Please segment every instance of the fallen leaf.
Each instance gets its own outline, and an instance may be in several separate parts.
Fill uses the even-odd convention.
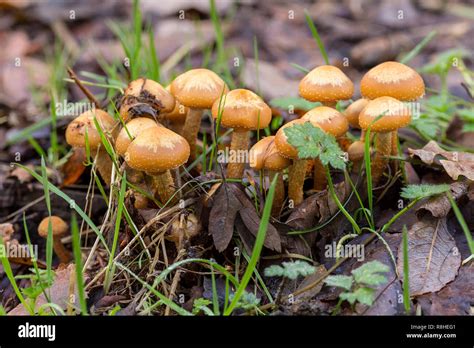
[[[432,140],[421,149],[408,149],[409,153],[411,157],[416,156],[420,158],[420,160],[429,165],[433,165],[433,164],[442,166],[445,171],[452,179],[457,180],[459,176],[464,176],[470,180],[474,180],[474,154],[463,152],[450,152],[442,149],[436,142]]]
[[[461,256],[454,239],[449,232],[445,218],[438,219],[426,218],[414,224],[408,231],[408,243],[409,277],[410,295],[413,297],[426,293],[439,291],[448,283],[454,280],[461,264]],[[397,267],[399,274],[403,274],[403,249],[400,244],[398,252]]]
[[[12,234],[14,233],[14,229],[12,224],[10,223],[3,223],[1,224],[0,225],[0,235],[2,238],[4,243],[5,243],[9,242],[12,238]]]
[[[73,150],[73,154],[68,158],[67,162],[63,165],[62,170],[64,177],[63,182],[63,186],[68,186],[76,183],[84,171],[85,169],[84,162],[86,158],[85,148],[74,147]]]
[[[239,212],[241,218],[243,222],[252,235],[256,237],[258,233],[260,224],[260,218],[256,212],[254,207],[251,208],[247,207],[243,207]],[[264,242],[264,246],[274,251],[281,252],[281,242],[279,234],[275,227],[269,223],[267,227],[266,236]]]
[[[432,216],[437,218],[446,217],[450,211],[452,207],[450,202],[446,194],[442,194],[437,196],[430,198],[424,203],[417,208],[417,212],[428,211]],[[451,195],[453,196],[454,200],[458,200],[462,197],[467,194],[468,186],[468,182],[456,182],[450,185]]]

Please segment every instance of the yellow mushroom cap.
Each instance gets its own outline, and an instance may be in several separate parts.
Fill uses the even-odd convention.
[[[351,126],[355,128],[360,128],[359,121],[359,115],[363,108],[368,104],[369,100],[364,98],[361,98],[349,105],[344,112],[344,115]]]
[[[184,122],[188,113],[189,109],[189,108],[183,105],[176,99],[175,108],[171,111],[162,115],[163,118],[168,120],[173,123],[180,123]],[[170,85],[166,86],[166,90],[171,91]]]
[[[216,100],[212,107],[212,115],[216,120],[221,112],[221,124],[225,127],[237,129],[255,130],[267,127],[271,120],[272,114],[270,107],[256,94],[249,90],[243,89],[236,89],[229,92],[223,97]]]
[[[351,80],[337,67],[328,65],[324,65],[315,68],[306,75],[301,81],[299,85],[299,92],[300,96],[307,100],[314,102],[335,102],[339,100],[351,99],[354,91],[354,86]]]
[[[269,136],[262,139],[253,146],[250,150],[249,154],[250,162],[250,166],[255,169],[260,170],[265,169],[273,171],[280,171],[286,168],[291,165],[291,161],[287,158],[283,157],[277,150],[275,143],[275,136]]]
[[[300,119],[295,120],[291,121],[281,127],[277,132],[275,136],[275,143],[278,153],[285,158],[296,159],[298,158],[298,152],[296,148],[289,144],[286,134],[284,133],[284,129],[292,126],[298,124],[303,124],[308,121]]]
[[[129,96],[146,99],[150,97],[150,102],[158,104],[160,113],[166,113],[172,111],[175,106],[175,99],[173,95],[160,84],[153,80],[144,78],[140,78],[130,82],[128,86],[124,92],[125,97]]]
[[[348,155],[349,159],[353,162],[358,162],[362,160],[364,156],[365,150],[365,144],[363,141],[357,140],[350,145],[347,150]]]
[[[221,95],[228,92],[228,88],[224,81],[215,73],[207,69],[192,69],[180,75],[171,83],[170,88],[171,92],[181,104],[191,108],[204,109],[210,109],[215,100],[219,99]]]
[[[87,130],[88,140],[90,149],[93,150],[97,149],[101,143],[101,139],[98,131],[96,128],[94,121],[94,116],[104,133],[112,130],[116,123],[113,117],[103,110],[98,109],[94,109],[85,112],[73,120],[67,127],[65,136],[68,144],[74,147],[85,147],[85,140],[86,128]]]
[[[367,106],[361,111],[359,118],[359,122],[362,129],[366,130],[370,127],[373,132],[389,132],[407,126],[411,120],[411,113],[408,107],[402,102],[394,98],[385,96],[386,97],[380,97],[369,102]],[[383,115],[378,120],[374,122],[380,115]]]
[[[126,127],[122,128],[117,137],[115,143],[115,148],[117,152],[120,156],[124,156],[126,152],[128,147],[132,141],[134,139],[142,132],[149,128],[161,127],[154,120],[147,118],[143,117],[139,117],[131,120],[126,125]]]
[[[53,237],[60,236],[61,236],[67,233],[68,229],[68,224],[61,218],[57,216],[50,216],[52,217],[47,217],[43,219],[40,223],[38,227],[38,234],[42,237],[46,239],[48,235],[48,231],[49,221],[51,221],[52,231]]]
[[[340,113],[336,109],[325,106],[321,106],[312,109],[302,116],[300,119],[311,122],[315,126],[319,127],[327,133],[337,137],[344,135],[348,131],[349,124],[346,118]]]
[[[183,137],[164,127],[148,128],[140,133],[129,145],[125,154],[125,159],[127,163],[131,168],[151,173],[159,173],[176,168],[187,162],[190,155],[190,148],[188,143]]]
[[[380,64],[368,71],[363,77],[361,81],[361,93],[364,98],[373,99],[384,96],[389,96],[404,101],[414,100],[423,96],[425,92],[425,86],[422,77],[413,69],[401,63],[389,61]]]

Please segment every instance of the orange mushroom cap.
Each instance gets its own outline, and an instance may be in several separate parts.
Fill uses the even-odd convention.
[[[368,71],[363,77],[361,81],[361,93],[364,98],[373,99],[384,96],[389,96],[404,101],[414,100],[423,96],[425,92],[425,86],[422,77],[413,69],[401,63],[389,61],[380,64]]]
[[[282,156],[286,158],[294,159],[298,159],[298,150],[294,147],[288,143],[287,137],[284,131],[285,128],[290,127],[297,124],[303,124],[307,121],[301,119],[297,119],[287,123],[280,128],[277,132],[275,136],[275,143],[278,153]]]
[[[319,127],[327,133],[337,137],[344,135],[348,131],[349,124],[346,118],[340,113],[336,109],[325,106],[319,106],[307,112],[301,119],[310,122],[315,126]]]
[[[273,171],[280,171],[286,168],[291,165],[291,161],[287,158],[283,157],[278,151],[275,144],[275,136],[269,136],[262,139],[253,146],[250,150],[249,154],[250,162],[250,166],[256,170],[260,170],[265,169]]]
[[[221,112],[221,124],[225,127],[237,129],[255,130],[267,127],[271,120],[272,114],[270,107],[257,95],[250,90],[242,89],[236,89],[227,93],[222,99],[220,98],[215,101],[212,107],[212,115],[216,120]]]
[[[90,149],[93,150],[97,149],[101,143],[101,140],[99,132],[96,128],[94,120],[95,117],[103,132],[107,132],[112,130],[116,123],[113,117],[106,112],[100,109],[93,109],[83,113],[72,121],[68,126],[66,130],[66,142],[73,147],[86,147],[86,140],[85,135],[87,129],[88,140]]]
[[[115,143],[115,148],[117,152],[120,156],[124,156],[130,143],[137,137],[140,133],[149,128],[154,128],[162,126],[158,124],[153,120],[148,118],[143,117],[139,117],[131,120],[122,128],[117,137]]]
[[[172,111],[165,113],[161,115],[164,119],[166,119],[173,123],[179,123],[184,122],[188,113],[189,109],[189,108],[183,105],[176,99],[175,107]],[[165,89],[170,92],[171,92],[171,87],[169,84]]]
[[[361,98],[349,105],[344,112],[344,115],[351,126],[355,128],[360,128],[359,121],[359,115],[362,110],[369,102],[369,100],[364,98]]]
[[[161,173],[178,167],[187,162],[190,155],[190,148],[188,143],[183,137],[164,127],[148,128],[140,133],[129,145],[125,154],[125,159],[127,163],[131,168],[151,173]]]
[[[192,69],[180,75],[171,83],[170,88],[171,92],[181,104],[191,108],[204,109],[210,109],[215,100],[219,99],[221,95],[228,92],[228,88],[224,81],[215,73],[207,69]]]
[[[337,67],[328,65],[324,65],[315,68],[306,75],[301,81],[299,85],[299,92],[300,96],[307,100],[314,102],[335,102],[339,100],[351,99],[354,91],[354,86],[351,80]]]
[[[68,229],[69,228],[67,223],[61,218],[57,216],[53,216],[49,217],[49,216],[43,219],[40,223],[38,227],[38,234],[42,237],[47,239],[48,233],[49,221],[51,221],[52,231],[53,237],[58,237],[62,236],[67,233]]]
[[[370,127],[373,132],[390,132],[406,126],[411,122],[411,113],[408,107],[403,102],[391,97],[384,96],[375,99],[369,102],[367,106],[362,111],[359,117],[359,121],[361,128],[365,130]],[[380,116],[381,116],[376,122],[375,120]]]

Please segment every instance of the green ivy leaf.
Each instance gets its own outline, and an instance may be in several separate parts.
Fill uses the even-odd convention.
[[[346,290],[350,290],[352,286],[353,282],[353,277],[344,275],[334,275],[332,276],[328,276],[323,282],[329,286],[333,286],[342,288]]]
[[[265,269],[264,273],[266,277],[271,277],[278,276],[285,277],[293,280],[298,278],[300,276],[307,276],[315,272],[315,268],[308,263],[303,261],[298,260],[293,262],[283,262],[281,266],[279,265],[273,265]]]
[[[377,286],[382,284],[387,281],[386,277],[378,273],[386,273],[390,270],[388,266],[380,262],[375,260],[375,261],[368,262],[359,267],[351,272],[354,277],[355,281],[359,284],[363,284],[371,286]]]
[[[450,190],[450,186],[446,184],[433,185],[425,184],[420,185],[408,185],[402,189],[400,196],[403,198],[412,200],[424,198],[444,193]]]
[[[334,168],[343,170],[346,166],[344,153],[340,148],[335,138],[331,135],[316,127],[309,122],[306,122],[302,124],[297,124],[284,129],[284,131],[289,143],[298,150],[298,156],[302,159],[310,159],[319,158],[324,166],[330,165]]]

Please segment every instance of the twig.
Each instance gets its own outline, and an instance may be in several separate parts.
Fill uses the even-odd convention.
[[[67,71],[70,77],[77,85],[89,100],[89,101],[93,103],[97,109],[101,109],[100,103],[97,100],[94,96],[82,83],[78,78],[74,71],[69,67],[67,67]]]

